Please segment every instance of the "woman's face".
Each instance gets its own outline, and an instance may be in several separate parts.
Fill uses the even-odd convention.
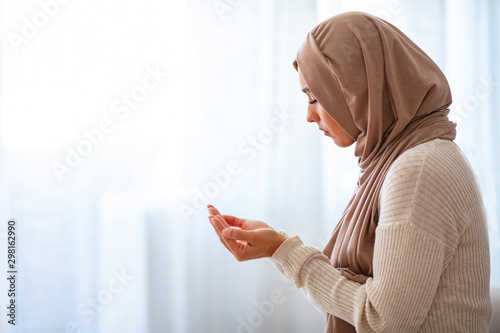
[[[308,110],[306,118],[308,122],[316,122],[318,125],[320,130],[323,130],[327,136],[331,137],[336,145],[340,147],[347,147],[353,144],[354,140],[347,135],[328,114],[321,106],[310,91],[306,83],[299,67],[298,71],[299,75],[299,81],[302,91],[308,96],[309,100]]]

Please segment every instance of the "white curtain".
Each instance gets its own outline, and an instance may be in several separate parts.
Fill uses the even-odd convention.
[[[1,313],[0,332],[323,332],[325,320],[303,295],[283,279],[268,259],[238,263],[219,242],[207,219],[206,202],[214,204],[222,213],[263,220],[275,228],[300,237],[306,243],[322,249],[348,200],[358,176],[353,147],[342,149],[322,135],[315,124],[306,123],[307,98],[300,91],[292,61],[306,33],[321,20],[344,11],[359,10],[375,14],[399,26],[437,62],[448,78],[453,92],[452,117],[458,124],[457,142],[471,162],[482,189],[489,220],[493,284],[500,285],[500,229],[497,197],[500,193],[498,133],[500,100],[499,25],[500,5],[498,1],[362,0],[276,0],[96,1],[36,0],[22,1],[4,0],[0,5],[1,38],[0,63],[0,177],[0,253],[3,275],[7,274],[7,221],[17,219],[16,327],[7,323],[6,310]],[[6,278],[0,280],[0,304],[10,303]]]

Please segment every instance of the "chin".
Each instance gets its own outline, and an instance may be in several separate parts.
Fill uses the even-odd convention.
[[[333,138],[334,143],[338,146],[342,148],[345,148],[351,146],[354,142],[355,141],[350,142],[347,142],[343,140],[339,140],[335,138]]]

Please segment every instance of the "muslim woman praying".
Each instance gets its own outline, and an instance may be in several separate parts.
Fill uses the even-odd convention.
[[[465,156],[455,143],[456,125],[447,117],[452,99],[449,86],[443,73],[424,51],[393,25],[372,15],[359,12],[349,12],[334,16],[320,23],[309,32],[299,49],[293,64],[298,73],[300,88],[308,97],[307,121],[315,124],[341,148],[355,144],[354,155],[358,158],[359,176],[355,190],[337,225],[332,227],[331,238],[323,250],[304,244],[298,236],[290,237],[261,221],[220,214],[214,206],[208,205],[209,219],[224,246],[240,261],[268,257],[284,277],[303,290],[308,300],[325,314],[327,333],[372,332],[487,332],[493,314],[489,291],[490,264],[486,217],[476,178]]]

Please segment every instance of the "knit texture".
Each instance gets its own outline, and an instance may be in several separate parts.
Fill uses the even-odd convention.
[[[487,332],[492,316],[492,308],[489,291],[490,263],[486,217],[476,178],[468,162],[456,144],[449,140],[435,139],[410,149],[398,157],[391,167],[382,187],[379,205],[380,216],[376,231],[373,262],[373,277],[368,278],[365,284],[360,284],[344,277],[331,264],[329,259],[316,247],[305,245],[298,236],[290,237],[278,248],[270,259],[284,277],[302,289],[308,300],[325,314],[329,313],[342,319],[355,326],[357,332]]]

